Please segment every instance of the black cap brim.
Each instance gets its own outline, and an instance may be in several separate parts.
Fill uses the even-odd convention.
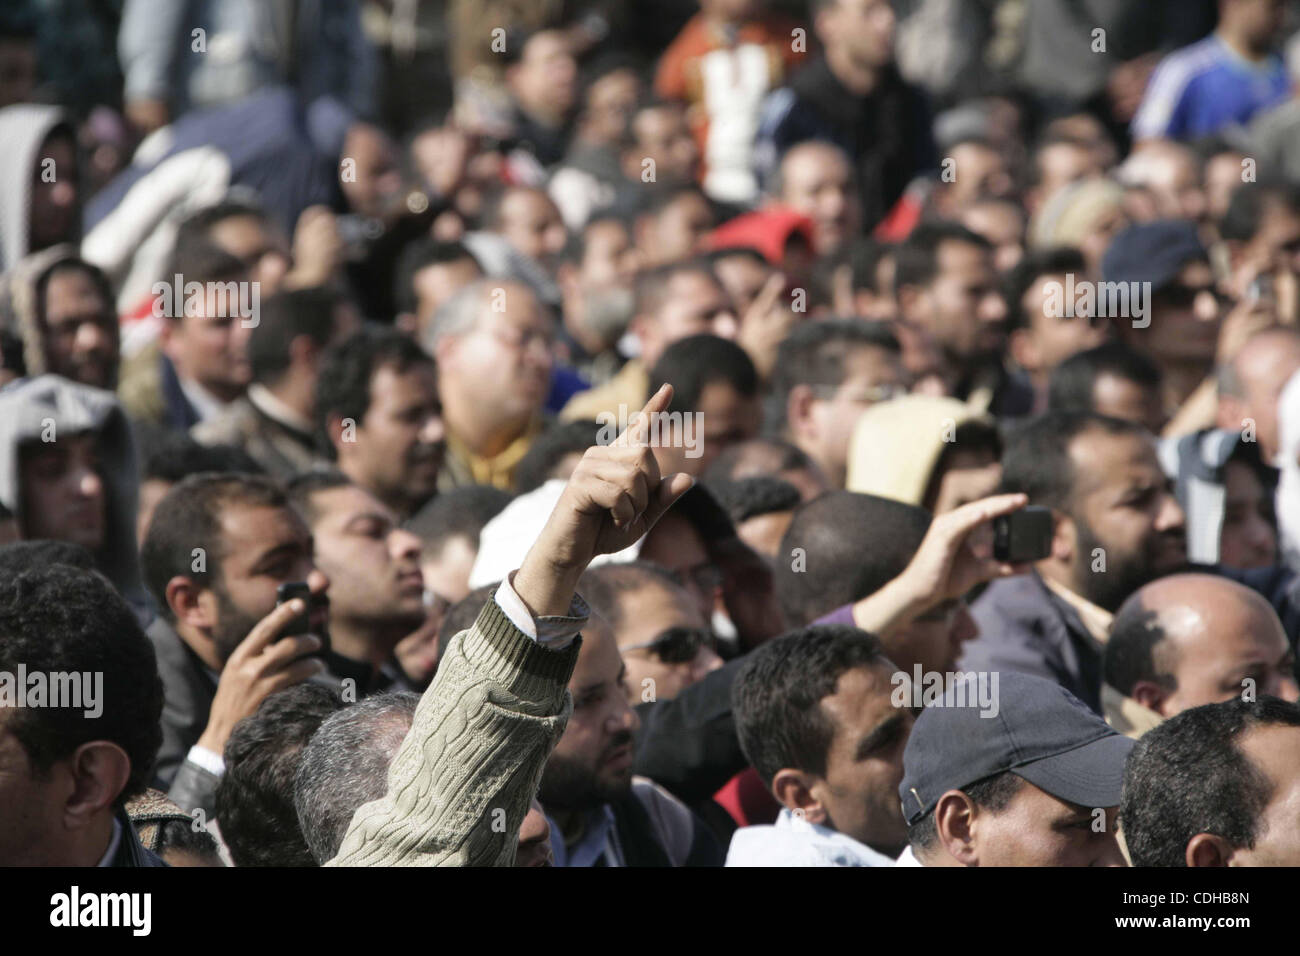
[[[1117,806],[1120,802],[1125,761],[1136,741],[1121,735],[1110,734],[1073,749],[1012,768],[1014,773],[1056,798],[1075,805],[1090,808]]]

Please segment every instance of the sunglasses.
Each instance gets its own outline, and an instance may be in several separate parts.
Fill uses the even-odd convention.
[[[714,648],[715,638],[709,630],[683,627],[674,627],[665,630],[650,641],[620,648],[621,652],[645,650],[653,654],[662,662],[668,664],[680,664],[692,662],[703,647]]]

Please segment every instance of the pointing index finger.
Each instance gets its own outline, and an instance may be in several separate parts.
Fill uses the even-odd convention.
[[[634,417],[623,434],[618,437],[614,444],[626,446],[645,446],[649,441],[651,416],[662,413],[671,403],[673,392],[672,386],[666,382],[646,403],[642,410]]]

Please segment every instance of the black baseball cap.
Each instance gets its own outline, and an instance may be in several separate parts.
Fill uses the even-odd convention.
[[[916,721],[904,751],[903,779],[899,789],[905,820],[913,826],[931,812],[943,794],[1009,770],[1057,799],[1083,807],[1110,807],[1119,805],[1125,761],[1135,742],[1117,733],[1064,687],[1040,677],[1005,671],[963,675],[963,681],[947,687],[939,701],[926,706]],[[997,677],[995,708],[981,707],[973,681],[992,680]]]
[[[1103,257],[1102,268],[1105,282],[1150,282],[1152,291],[1158,291],[1174,279],[1189,262],[1208,261],[1208,254],[1193,223],[1180,220],[1161,220],[1129,226],[1115,236]]]

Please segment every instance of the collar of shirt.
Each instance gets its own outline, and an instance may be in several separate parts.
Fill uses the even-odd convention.
[[[897,859],[894,865],[898,867],[921,867],[925,866],[916,857],[912,849],[909,844],[902,852]]]
[[[219,399],[196,381],[183,378],[178,375],[177,380],[184,396],[189,401],[200,421],[208,421],[216,417],[222,410],[226,404]]]
[[[535,419],[521,435],[499,453],[489,458],[475,454],[449,431],[446,436],[446,445],[448,453],[461,460],[476,483],[507,489],[511,486],[514,470],[527,451],[541,428],[541,419]]]
[[[277,397],[269,390],[259,383],[251,383],[246,394],[249,402],[259,411],[276,422],[293,430],[309,436],[313,433],[313,423]]]
[[[1106,643],[1113,620],[1113,614],[1093,603],[1067,588],[1043,576],[1042,579],[1049,589],[1063,600],[1077,612],[1084,626],[1092,637],[1102,645]]]
[[[798,834],[820,853],[838,860],[840,865],[867,866],[893,866],[893,860],[868,846],[845,834],[811,822],[794,814],[788,808],[782,809],[774,826],[775,830]]]
[[[123,834],[122,825],[114,815],[112,822],[113,826],[112,835],[107,850],[97,865],[97,867],[111,867],[118,850],[121,843]]]
[[[547,819],[551,829],[554,863],[556,867],[592,867],[603,857],[606,866],[621,866],[622,862],[617,851],[615,832],[616,826],[612,808],[607,804],[603,804],[586,815],[584,833],[574,845],[566,845],[561,829],[548,815]]]

